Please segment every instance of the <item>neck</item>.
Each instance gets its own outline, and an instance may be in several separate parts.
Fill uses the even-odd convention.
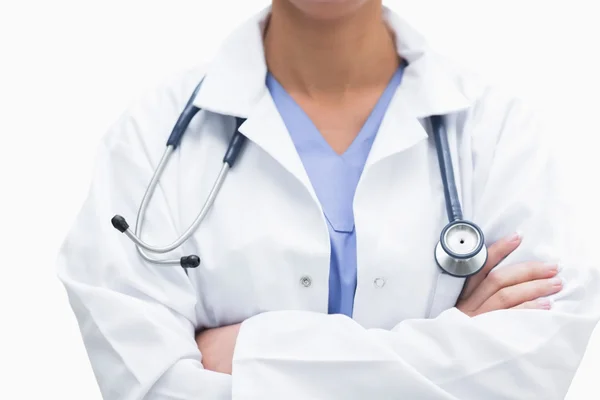
[[[382,17],[381,1],[369,1],[353,13],[338,19],[314,19],[301,12],[287,1],[274,1],[265,36],[265,46],[266,60],[270,71],[286,89],[301,92],[312,96],[320,94],[336,94],[386,85],[398,67],[399,61],[393,38]]]

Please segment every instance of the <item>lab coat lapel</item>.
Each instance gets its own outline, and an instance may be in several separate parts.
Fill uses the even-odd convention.
[[[384,8],[383,16],[395,37],[396,48],[399,56],[409,64],[405,69],[402,81],[390,105],[381,125],[365,167],[365,169],[388,157],[401,152],[417,144],[428,137],[424,120],[431,115],[443,115],[466,109],[471,105],[471,101],[465,93],[453,73],[451,68],[447,68],[439,57],[428,47],[424,38],[406,22],[388,8]]]
[[[264,57],[263,32],[271,9],[267,8],[247,22],[227,39],[208,68],[198,94],[193,103],[201,109],[224,115],[234,116],[248,119],[240,126],[240,132],[274,159],[304,185],[316,202],[317,198],[299,156],[266,86],[267,66]]]
[[[365,167],[367,168],[388,157],[401,152],[417,144],[428,137],[425,119],[432,115],[444,115],[462,110],[469,107],[471,103],[447,73],[439,67],[433,55],[416,54],[419,56],[409,63],[404,72],[402,82],[390,104],[381,125]]]
[[[365,169],[394,154],[399,153],[408,148],[427,138],[427,133],[417,118],[406,97],[408,93],[400,87],[389,106],[373,144],[365,165]]]
[[[318,199],[298,153],[283,121],[270,94],[266,91],[255,107],[246,121],[240,128],[240,132],[260,147],[303,184],[318,204]]]

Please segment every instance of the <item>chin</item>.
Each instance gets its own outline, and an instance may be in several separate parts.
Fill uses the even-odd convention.
[[[286,0],[308,16],[317,19],[327,19],[343,17],[352,13],[367,3],[375,1],[373,0]]]

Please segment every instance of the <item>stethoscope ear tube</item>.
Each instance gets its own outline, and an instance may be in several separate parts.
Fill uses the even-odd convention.
[[[245,119],[236,118],[236,129],[229,143],[223,162],[222,168],[203,206],[195,220],[185,232],[171,244],[166,246],[151,246],[140,239],[146,210],[160,178],[174,150],[178,146],[192,119],[200,110],[193,105],[193,96],[188,102],[185,109],[179,118],[168,142],[167,147],[142,200],[138,213],[135,233],[131,231],[129,225],[123,216],[115,215],[111,220],[113,227],[125,235],[134,242],[140,255],[147,261],[160,265],[179,265],[185,269],[194,268],[200,266],[200,258],[196,255],[183,256],[179,260],[171,259],[162,260],[149,256],[145,251],[162,254],[169,252],[181,246],[198,228],[212,206],[230,169],[235,163],[246,141],[246,137],[241,134],[239,130]],[[194,96],[197,94],[198,88],[195,89]]]

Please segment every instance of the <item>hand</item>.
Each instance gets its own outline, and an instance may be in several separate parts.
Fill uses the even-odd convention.
[[[496,310],[515,308],[522,309],[551,309],[551,302],[543,297],[558,293],[562,288],[562,280],[557,277],[558,271],[558,266],[539,262],[529,262],[505,267],[493,270],[502,260],[516,249],[521,243],[521,239],[518,235],[500,240],[489,247],[487,263],[481,271],[468,279],[467,283],[456,305],[459,310],[472,317],[477,315]]]
[[[241,324],[237,324],[228,326],[205,330],[196,334],[196,343],[202,355],[202,363],[205,369],[212,371],[231,375],[232,371],[232,365],[233,355],[237,338]]]

